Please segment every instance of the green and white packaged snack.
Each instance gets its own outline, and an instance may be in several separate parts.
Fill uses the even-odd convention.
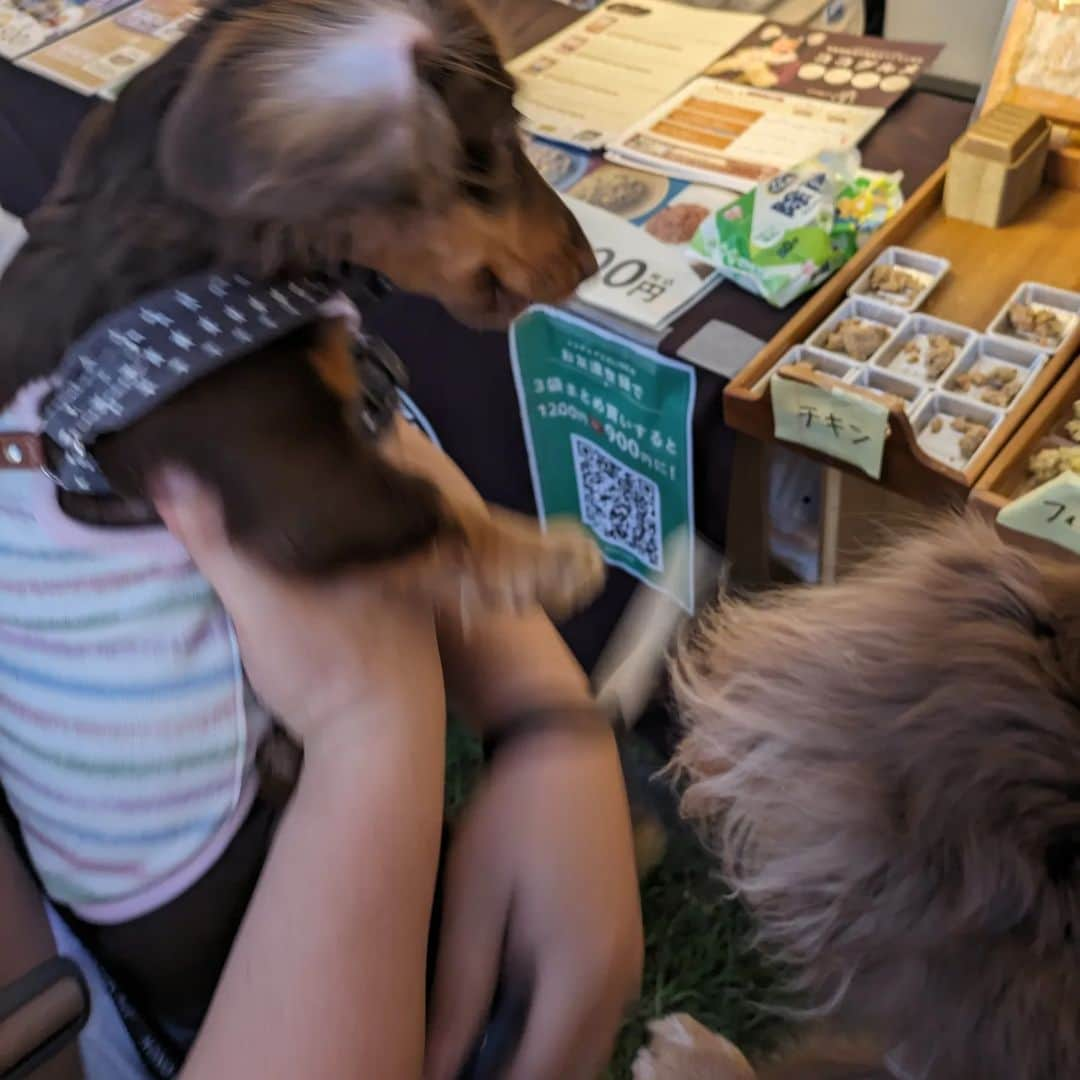
[[[694,252],[719,268],[727,278],[780,308],[828,278],[854,254],[863,240],[897,212],[903,202],[899,175],[861,171],[857,152],[825,153],[756,187],[725,208],[704,219],[690,245]]]

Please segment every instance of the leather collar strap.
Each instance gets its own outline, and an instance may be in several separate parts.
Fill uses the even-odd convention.
[[[42,441],[38,434],[27,432],[0,432],[0,470],[21,469],[41,469],[46,467],[46,457]]]

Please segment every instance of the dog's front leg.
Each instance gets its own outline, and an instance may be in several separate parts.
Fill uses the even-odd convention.
[[[430,550],[418,554],[387,571],[401,588],[420,588],[431,592],[443,603],[463,606],[464,615],[475,609],[522,611],[539,604],[555,618],[566,616],[593,598],[604,582],[604,565],[595,542],[581,526],[572,522],[554,522],[543,532],[532,518],[487,505],[448,456],[407,423],[400,422],[382,449],[389,461],[405,472],[428,480],[437,488],[443,501],[445,517],[460,529],[460,539],[442,536]]]

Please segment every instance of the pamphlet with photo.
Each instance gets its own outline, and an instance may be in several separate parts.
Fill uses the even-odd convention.
[[[0,58],[17,59],[90,24],[132,1],[130,0],[0,0]]]
[[[534,134],[587,149],[600,149],[761,25],[760,16],[695,8],[657,0],[611,0],[510,63],[510,68],[520,84],[516,102],[528,127]]]

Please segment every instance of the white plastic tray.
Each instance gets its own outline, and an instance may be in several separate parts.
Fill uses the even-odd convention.
[[[897,246],[893,246],[886,249],[864,272],[848,290],[848,296],[862,297],[877,303],[884,303],[908,312],[918,311],[951,269],[950,260]],[[905,302],[900,298],[888,298],[870,291],[869,282],[873,269],[883,265],[910,271],[925,282],[924,287],[910,302]]]

